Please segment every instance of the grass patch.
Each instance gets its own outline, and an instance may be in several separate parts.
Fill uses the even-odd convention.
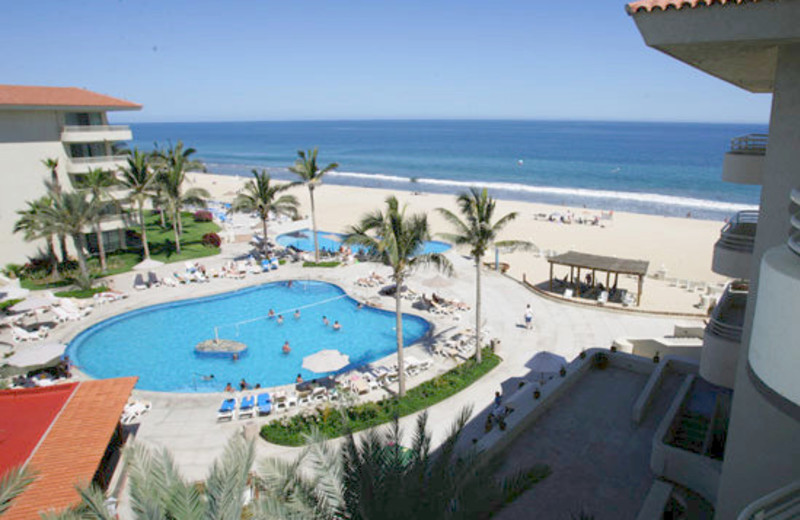
[[[108,287],[104,286],[99,286],[88,289],[83,289],[67,291],[63,291],[54,293],[55,296],[63,298],[74,298],[81,299],[92,298],[95,294],[108,291]]]
[[[24,300],[22,299],[10,299],[0,303],[0,311],[4,311],[10,307]]]
[[[166,263],[182,262],[199,258],[216,255],[220,252],[220,248],[202,245],[202,237],[207,233],[220,231],[220,227],[215,222],[195,222],[192,213],[182,212],[183,232],[181,236],[181,254],[177,253],[174,240],[174,233],[168,222],[166,228],[161,227],[159,215],[152,212],[146,213],[145,218],[149,245],[152,259]],[[87,258],[87,266],[93,278],[99,278],[129,272],[137,264],[143,260],[143,250],[122,250],[107,254],[107,270],[101,274],[99,257]],[[72,285],[77,274],[77,264],[73,262],[68,271],[63,273],[64,278],[56,281],[51,280],[48,273],[39,273],[39,276],[20,276],[21,287],[31,290],[66,287]],[[138,233],[141,229],[137,226],[130,229]]]
[[[320,262],[306,261],[303,263],[303,267],[316,267],[329,268],[338,267],[342,263],[338,261],[326,261]]]
[[[275,419],[262,427],[261,436],[269,442],[280,445],[291,446],[299,446],[305,443],[304,435],[311,433],[311,428],[315,427],[328,438],[335,438],[344,434],[346,422],[353,431],[358,431],[389,422],[396,416],[402,417],[431,406],[451,396],[467,387],[498,365],[502,359],[488,348],[484,348],[482,364],[478,364],[473,358],[445,373],[408,390],[404,398],[391,397],[377,402],[368,402],[346,407],[341,411],[329,406],[311,414],[301,414],[288,418]]]

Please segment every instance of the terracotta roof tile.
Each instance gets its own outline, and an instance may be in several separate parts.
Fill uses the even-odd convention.
[[[73,87],[53,87],[6,85],[0,85],[0,108],[4,107],[92,107],[103,108],[112,110],[141,109],[141,105],[124,100],[104,95],[87,90]]]
[[[731,4],[738,5],[748,3],[756,3],[761,0],[639,0],[627,4],[626,9],[629,14],[637,13],[642,11],[651,12],[655,10],[665,11],[669,9],[674,9],[679,10],[683,8],[688,8],[692,9],[700,7],[707,7],[716,4],[722,5]]]
[[[29,461],[28,466],[37,473],[36,480],[16,499],[4,516],[3,520],[25,520],[39,517],[39,511],[61,510],[77,503],[79,498],[75,485],[85,486],[90,483],[97,470],[118,423],[123,409],[137,380],[135,377],[81,382],[66,404]]]

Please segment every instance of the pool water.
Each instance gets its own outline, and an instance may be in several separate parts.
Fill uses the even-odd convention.
[[[314,280],[271,283],[218,295],[158,305],[126,313],[99,323],[80,333],[70,344],[67,351],[76,366],[96,379],[139,375],[138,389],[174,392],[221,392],[228,382],[237,387],[241,379],[266,387],[292,383],[299,372],[305,380],[322,377],[328,373],[315,373],[301,368],[303,358],[323,349],[337,349],[350,357],[350,364],[342,370],[366,364],[396,351],[395,313],[368,307],[358,308],[358,303],[337,286]],[[197,354],[194,348],[198,343],[215,337],[215,326],[220,338],[241,342],[249,346],[235,362],[229,355]],[[429,322],[416,316],[403,315],[404,345],[409,345],[421,339],[430,328]],[[322,323],[323,314],[332,323],[339,321],[343,328],[336,332]],[[283,315],[283,325],[266,317],[270,308]],[[283,355],[281,348],[288,339],[292,352]],[[300,309],[301,317],[297,320],[293,316],[295,309]],[[215,378],[209,382],[202,378],[213,373]]]
[[[278,244],[285,247],[291,246],[302,251],[314,251],[313,233],[309,228],[296,231],[280,235],[276,239]],[[335,252],[339,250],[346,235],[338,233],[321,231],[317,231],[318,243],[320,250],[326,250]],[[449,250],[452,246],[447,242],[431,240],[426,242],[421,253],[423,254],[434,253],[443,253]],[[350,247],[356,254],[365,248],[355,245]]]

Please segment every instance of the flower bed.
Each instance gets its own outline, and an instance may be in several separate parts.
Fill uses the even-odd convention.
[[[500,363],[501,359],[488,348],[483,349],[483,361],[479,365],[473,358],[445,373],[408,390],[404,398],[391,397],[375,402],[368,402],[345,407],[341,411],[337,408],[329,405],[315,409],[308,409],[304,412],[291,417],[278,418],[264,425],[261,430],[261,436],[270,443],[288,446],[299,446],[305,443],[304,435],[311,434],[311,428],[315,427],[328,438],[339,437],[345,433],[345,422],[354,432],[392,421],[395,416],[402,417],[431,406],[464,389],[490,371]]]

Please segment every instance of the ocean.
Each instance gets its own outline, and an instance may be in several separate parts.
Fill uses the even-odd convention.
[[[494,197],[596,209],[712,219],[722,219],[739,210],[758,206],[760,187],[730,184],[721,180],[722,162],[732,138],[751,133],[767,133],[767,125],[625,122],[531,121],[429,121],[365,121],[172,123],[131,123],[134,139],[129,146],[151,151],[156,141],[162,145],[180,140],[197,150],[196,157],[204,161],[210,173],[247,176],[253,168],[265,168],[277,179],[293,178],[286,168],[294,162],[297,150],[320,147],[319,163],[338,162],[338,171],[325,176],[325,183],[455,194],[475,185],[488,187]]]

